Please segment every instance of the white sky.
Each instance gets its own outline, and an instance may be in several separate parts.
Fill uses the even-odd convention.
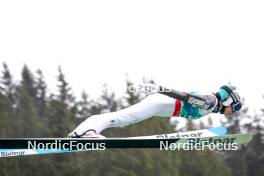
[[[237,86],[251,108],[261,107],[263,103],[262,96],[264,92],[263,74],[264,42],[264,1],[224,0],[219,1],[209,0],[160,1],[154,0],[125,0],[67,1],[50,0],[40,1],[32,0],[16,1],[11,0],[7,1],[0,1],[0,62],[7,62],[17,81],[24,62],[34,71],[39,68],[42,70],[50,88],[55,89],[58,64],[61,65],[67,79],[71,84],[76,96],[80,91],[85,90],[92,96],[99,95],[103,83],[109,83],[120,95],[123,88],[127,72],[133,81],[140,81],[143,76],[149,79],[153,79],[159,84],[185,91],[197,90],[204,91],[216,91],[218,87],[230,81]]]

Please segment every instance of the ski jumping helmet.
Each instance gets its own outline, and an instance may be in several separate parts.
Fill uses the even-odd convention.
[[[219,97],[221,102],[222,102],[223,107],[221,111],[220,109],[220,113],[223,114],[225,110],[226,107],[231,106],[233,112],[238,112],[242,107],[242,102],[240,97],[235,90],[237,88],[231,85],[225,85],[221,87],[220,88],[218,94],[217,92],[217,97]]]

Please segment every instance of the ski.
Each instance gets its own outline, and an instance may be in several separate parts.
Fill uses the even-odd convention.
[[[252,134],[232,134],[230,135],[222,136],[190,138],[152,138],[145,139],[127,138],[117,138],[95,139],[84,139],[80,138],[75,139],[57,138],[30,138],[20,139],[22,138],[14,139],[0,139],[0,157],[22,156],[27,155],[36,155],[42,154],[61,153],[71,152],[90,151],[102,151],[108,149],[117,149],[140,148],[159,148],[160,150],[164,147],[173,147],[174,149],[185,144],[192,145],[197,144],[202,145],[207,144],[245,144],[249,142],[252,138]]]
[[[144,138],[142,139],[161,138],[183,138],[200,137],[208,137],[219,136],[223,136],[227,134],[227,129],[224,127],[216,127],[214,128],[205,129],[199,130],[190,131],[182,132],[172,133],[166,134],[162,134],[146,136],[128,137],[130,139],[137,139]]]
[[[228,130],[224,127],[217,127],[213,128],[198,130],[191,131],[181,132],[166,134],[162,134],[146,136],[127,137],[127,139],[151,139],[155,138],[160,139],[165,138],[163,139],[170,138],[178,138],[197,137],[205,137],[222,136],[226,135],[227,131]],[[4,153],[10,151],[9,154],[10,155],[22,154],[25,152],[25,155],[43,154],[58,153],[72,152],[73,151],[59,150],[61,149],[53,150],[34,150],[30,149],[16,150],[4,149],[0,149],[0,158],[1,156],[1,152],[4,152],[3,155],[7,155]],[[119,139],[121,138],[116,138]]]

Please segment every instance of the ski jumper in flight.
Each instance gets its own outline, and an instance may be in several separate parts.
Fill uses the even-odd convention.
[[[150,118],[155,116],[162,117],[181,117],[191,119],[198,119],[202,117],[211,113],[220,113],[226,116],[231,116],[234,112],[238,112],[242,108],[242,103],[240,98],[236,91],[236,87],[230,85],[226,86],[222,86],[217,93],[213,93],[200,95],[192,93],[179,92],[174,90],[166,91],[160,91],[148,96],[138,103],[124,109],[115,112],[111,112],[97,115],[90,116],[68,135],[71,138],[77,137],[84,138],[104,138],[100,133],[104,130],[108,128],[117,127],[124,127]]]

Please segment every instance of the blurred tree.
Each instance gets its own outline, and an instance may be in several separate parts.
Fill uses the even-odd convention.
[[[230,168],[232,176],[246,176],[247,174],[247,169],[245,157],[245,153],[243,149],[245,147],[241,146],[240,147],[238,151],[226,151],[224,157],[225,155],[225,164]],[[246,118],[247,116],[248,108],[244,108],[243,110],[232,115],[232,117],[227,117],[224,122],[222,121],[223,126],[227,127],[228,131],[228,133],[233,134],[238,134],[242,132],[243,130],[241,123],[242,119]]]
[[[37,78],[36,85],[37,95],[36,93],[37,98],[38,112],[39,116],[41,117],[45,116],[47,109],[46,98],[47,90],[47,86],[43,75],[41,70],[40,69],[36,72],[38,76]]]
[[[17,106],[15,110],[16,123],[16,130],[13,135],[15,137],[40,137],[42,128],[41,127],[41,122],[39,121],[36,103],[37,105],[36,96],[37,90],[35,86],[35,82],[34,77],[29,68],[25,65],[22,70],[22,79],[20,85],[16,87],[16,92]]]
[[[84,90],[81,95],[81,100],[77,103],[78,113],[78,118],[81,118],[79,119],[84,120],[84,118],[88,118],[87,117],[91,116],[90,109],[90,103],[88,98],[90,97],[88,95]]]
[[[231,175],[228,169],[219,155],[218,155],[213,151],[207,150],[205,151],[180,151],[179,157],[181,158],[180,171],[180,175],[191,176],[195,175],[212,176],[210,175],[219,176],[226,176]]]
[[[247,171],[248,169],[247,175],[254,176],[259,176],[264,175],[264,170],[263,166],[264,162],[264,146],[263,127],[259,125],[256,128],[256,132],[251,143],[245,148],[244,149],[244,150],[246,153],[245,159],[247,164]]]
[[[1,76],[0,93],[0,136],[3,137],[8,137],[12,132],[11,128],[7,128],[7,127],[9,123],[9,127],[13,124],[12,121],[14,116],[13,115],[13,110],[15,106],[15,100],[14,96],[15,92],[15,86],[13,82],[12,76],[6,63],[3,63],[3,69],[4,69]]]
[[[111,91],[105,83],[104,85],[105,89],[104,90],[102,93],[101,97],[101,101],[102,107],[104,110],[104,112],[110,112],[117,111],[118,107],[118,103],[114,92],[111,92]]]
[[[58,92],[59,92],[57,96],[51,96],[50,99],[48,113],[49,111],[48,115],[50,123],[49,125],[52,130],[52,136],[55,137],[64,137],[73,129],[76,124],[75,115],[75,99],[71,93],[71,89],[68,83],[65,79],[65,75],[62,72],[61,67],[59,67],[58,72],[59,70],[59,74],[57,78],[58,83],[57,88],[58,86]]]
[[[246,153],[245,156],[245,160],[247,167],[247,175],[254,176],[264,175],[264,170],[263,166],[264,162],[264,128],[263,123],[264,111],[262,108],[261,110],[261,114],[256,114],[253,116],[249,116],[251,120],[244,125],[244,128],[249,132],[255,134],[253,137],[252,142],[249,143],[246,147],[242,148],[243,152]]]
[[[5,95],[5,97],[7,97],[11,103],[14,103],[14,98],[15,84],[14,84],[12,76],[8,67],[6,63],[4,61],[3,65],[3,69],[4,69],[2,73],[1,82],[1,88],[0,86],[1,93]]]
[[[34,76],[29,69],[27,65],[24,65],[24,66],[22,70],[22,78],[21,85],[22,85],[24,90],[30,97],[35,98],[36,98],[37,93],[36,84]]]

